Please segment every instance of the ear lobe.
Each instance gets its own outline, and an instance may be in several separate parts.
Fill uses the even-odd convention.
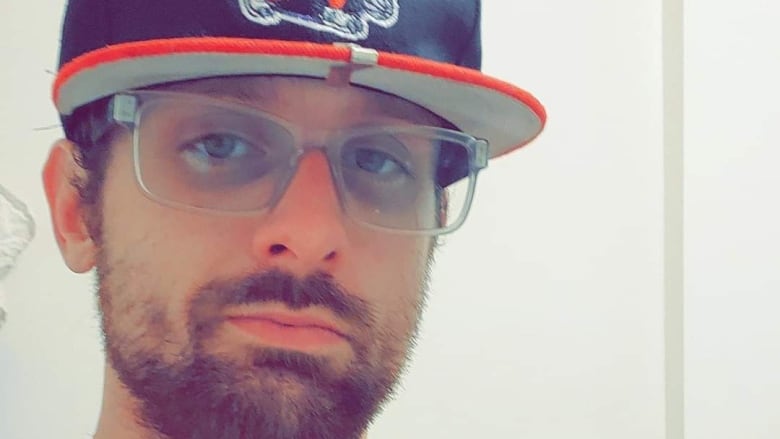
[[[56,240],[67,266],[74,272],[81,273],[88,271],[95,265],[96,246],[89,233],[85,218],[86,213],[82,205],[77,187],[72,182],[79,177],[84,177],[84,171],[76,161],[76,145],[69,141],[64,139],[55,143],[50,152],[43,170],[43,184],[49,207]]]

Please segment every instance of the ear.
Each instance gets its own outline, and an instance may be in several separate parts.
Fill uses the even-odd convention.
[[[74,180],[85,175],[84,171],[76,161],[76,145],[69,141],[63,139],[53,145],[43,170],[43,178],[44,188],[49,207],[56,240],[67,266],[74,272],[81,273],[88,271],[94,266],[97,247],[90,236],[85,219],[87,213],[81,203],[77,187],[73,185]]]
[[[439,224],[442,225],[447,224],[448,213],[449,201],[449,194],[446,189],[442,189],[440,193],[439,200],[439,209],[438,213],[439,219]]]

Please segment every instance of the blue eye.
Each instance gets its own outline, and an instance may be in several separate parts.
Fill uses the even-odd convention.
[[[379,150],[364,148],[358,148],[353,151],[354,155],[350,161],[354,160],[354,165],[363,170],[372,173],[380,175],[405,174],[406,171],[401,163],[389,154]]]
[[[202,159],[212,159],[223,160],[231,158],[235,159],[246,155],[250,148],[244,140],[234,135],[216,133],[207,135],[189,144],[187,149],[191,150],[196,154],[200,155]]]
[[[409,151],[402,141],[395,136],[385,133],[371,133],[367,135],[357,136],[347,140],[342,151],[342,163],[345,168],[353,172],[358,172],[382,182],[398,181],[409,178],[412,174]]]
[[[267,167],[262,165],[268,160],[268,152],[266,148],[256,146],[238,135],[222,133],[211,133],[184,144],[179,148],[184,160],[191,169],[198,173],[204,174],[217,172],[252,173]]]

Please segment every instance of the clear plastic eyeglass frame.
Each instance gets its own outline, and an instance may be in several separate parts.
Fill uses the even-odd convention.
[[[304,128],[248,105],[197,94],[161,91],[130,91],[114,95],[109,106],[109,118],[132,131],[134,164],[136,180],[145,196],[157,202],[179,209],[225,215],[255,215],[272,210],[283,196],[296,173],[300,161],[304,154],[313,149],[321,150],[326,156],[342,212],[353,221],[371,228],[394,233],[418,235],[439,235],[453,232],[464,223],[473,200],[478,172],[487,166],[489,154],[488,142],[454,130],[411,124],[360,126],[327,132],[327,140],[315,145],[304,144],[301,140]],[[241,197],[238,189],[213,190],[213,177],[206,185],[194,179],[192,186],[213,200],[206,202],[188,202],[186,197],[172,194],[173,190],[161,189],[149,175],[176,182],[167,185],[187,186],[186,177],[163,164],[155,165],[163,155],[150,153],[156,142],[163,144],[156,149],[176,151],[178,160],[183,150],[177,143],[183,143],[185,134],[172,133],[180,130],[176,126],[192,108],[208,109],[194,121],[181,122],[181,126],[218,125],[228,118],[227,129],[218,128],[217,134],[234,131],[235,120],[240,120],[241,130],[261,133],[253,138],[268,136],[267,131],[278,131],[277,138],[264,142],[274,148],[265,148],[262,154],[277,154],[278,158],[265,176],[275,172],[271,177],[251,177],[272,181],[263,202],[256,205],[231,206],[229,200],[253,200],[255,195]],[[344,169],[347,155],[351,166],[375,166],[377,158],[386,158],[385,150],[372,149],[374,144],[389,138],[413,139],[402,145],[414,143],[430,163],[408,172],[410,182],[420,173],[420,182],[406,184],[415,199],[424,198],[423,206],[436,208],[429,212],[418,212],[393,215],[388,213],[405,205],[404,190],[395,190],[388,182],[380,195],[365,195],[379,174]],[[202,139],[212,135],[203,128],[200,139],[194,141],[189,133],[187,153],[192,156],[192,145],[198,143],[198,167],[206,160],[210,164],[214,159],[210,151],[204,160]],[[416,162],[414,158],[381,162],[385,169],[387,163],[399,169]],[[444,223],[440,209],[448,209],[453,201],[455,184],[458,188],[456,211],[445,213]],[[361,196],[372,197],[370,209],[356,206],[368,203],[354,201]],[[256,173],[247,160],[233,160],[244,164],[244,173]],[[161,124],[153,119],[173,116],[178,122]],[[211,137],[209,146],[224,147],[226,139],[223,135],[217,143]],[[430,225],[419,219],[428,214],[435,218]],[[352,147],[357,141],[369,143],[370,148]],[[148,170],[157,165],[161,171]],[[212,113],[217,122],[208,119]],[[359,172],[360,177],[349,177]]]

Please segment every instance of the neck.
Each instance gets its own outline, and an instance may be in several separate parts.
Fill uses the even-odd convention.
[[[121,382],[113,368],[106,364],[104,382],[103,399],[96,432],[92,439],[168,439],[144,427],[137,414],[139,403]],[[363,433],[360,439],[367,439],[367,433]]]

